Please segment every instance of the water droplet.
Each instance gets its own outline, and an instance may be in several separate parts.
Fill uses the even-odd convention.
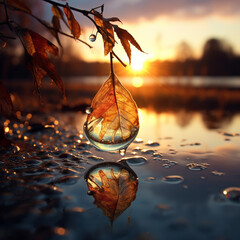
[[[122,157],[125,156],[126,152],[126,149],[121,149],[120,148],[119,153]]]
[[[160,158],[164,157],[163,156],[162,154],[158,153],[153,153],[153,157]]]
[[[94,195],[95,191],[88,191],[87,194],[90,195]]]
[[[95,34],[91,34],[89,37],[89,39],[91,42],[95,42],[96,40],[96,35]]]
[[[134,156],[132,157],[131,157],[124,158],[120,159],[125,161],[130,165],[142,165],[147,163],[147,159],[145,157],[139,156]]]
[[[168,175],[170,176],[163,177],[162,180],[163,182],[172,184],[176,184],[180,183],[185,179],[181,176],[177,175]]]
[[[214,170],[213,172],[212,170],[212,174],[216,176],[222,176],[226,174],[223,172],[218,171]]]
[[[235,202],[240,203],[240,188],[238,187],[230,187],[223,190],[223,195],[229,200]]]
[[[159,146],[161,145],[157,142],[152,141],[148,141],[147,144],[144,145],[148,146],[152,146],[153,147]]]
[[[172,166],[168,163],[166,163],[161,166],[165,168],[170,168]]]
[[[193,170],[198,171],[203,170],[207,168],[206,164],[191,163],[190,163],[185,166],[187,166],[189,170]]]
[[[134,143],[143,143],[143,140],[140,138],[136,138],[134,141]]]
[[[93,110],[91,107],[87,107],[85,110],[86,114],[91,114]]]
[[[123,139],[121,131],[119,130],[115,133],[114,134],[114,140],[113,137],[113,131],[109,130],[100,141],[99,136],[102,126],[102,124],[103,118],[95,127],[93,122],[89,123],[85,122],[83,130],[86,137],[95,147],[101,150],[106,151],[114,151],[119,150],[126,149],[129,145],[135,138],[137,135],[139,128],[133,127],[132,127],[130,135],[128,138]]]
[[[154,150],[148,149],[144,149],[140,151],[144,154],[153,154],[154,152]]]

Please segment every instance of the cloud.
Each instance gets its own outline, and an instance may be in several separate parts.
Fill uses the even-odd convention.
[[[214,15],[228,17],[234,17],[239,16],[240,12],[240,0],[174,0],[104,0],[100,1],[86,0],[81,0],[81,6],[90,8],[103,4],[105,5],[105,14],[108,16],[117,16],[125,21],[129,21],[133,22],[138,20],[142,18],[151,20],[158,17],[165,17],[181,19],[191,19],[204,17]]]

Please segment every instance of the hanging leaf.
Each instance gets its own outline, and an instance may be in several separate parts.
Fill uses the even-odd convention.
[[[110,220],[112,222],[118,218],[131,204],[135,199],[138,185],[138,181],[137,176],[129,167],[122,166],[122,164],[106,162],[96,165],[90,169],[87,173],[85,177],[90,193],[92,193],[95,200],[94,203],[98,207],[102,209],[104,213]]]
[[[136,47],[139,51],[144,52],[141,48],[140,46],[130,33],[124,29],[121,28],[116,25],[114,27],[114,31],[115,31],[117,35],[120,40],[123,47],[128,56],[129,60],[129,63],[131,63],[131,52],[130,43]]]
[[[56,16],[60,21],[60,19],[65,23],[67,27],[69,27],[64,17],[63,11],[57,6],[55,5],[53,5],[51,9],[55,17]]]
[[[73,36],[77,39],[80,37],[81,33],[81,29],[79,24],[74,17],[74,16],[68,4],[68,3],[65,4],[67,5],[63,8],[66,16],[68,20],[69,27]]]
[[[54,16],[52,18],[52,22],[54,30],[51,29],[51,32],[52,34],[56,39],[60,47],[61,46],[62,48],[62,45],[59,38],[58,33],[61,29],[61,27],[60,22],[58,17]]]
[[[12,112],[13,108],[13,104],[10,96],[8,92],[5,87],[4,87],[2,83],[0,83],[0,107],[1,105],[0,109],[0,113],[2,111],[3,107],[4,104],[8,104],[7,105],[10,109]]]
[[[32,12],[28,5],[22,0],[7,0],[7,4],[13,7],[21,10],[28,13],[32,13]]]
[[[112,20],[104,19],[102,15],[98,12],[94,10],[92,10],[93,15],[94,13],[94,18],[95,22],[99,28],[101,34],[103,38],[104,46],[104,55],[106,55],[111,51],[114,46],[115,42],[114,35],[113,27],[112,26],[109,22],[110,21],[114,21]],[[120,21],[119,18],[118,20]],[[115,19],[116,21],[116,18]]]
[[[56,85],[61,91],[64,96],[65,96],[65,92],[63,83],[56,70],[54,66],[49,59],[48,54],[49,53],[50,53],[56,56],[58,55],[58,48],[53,44],[49,41],[40,35],[28,29],[25,29],[21,31],[25,45],[25,46],[27,54],[26,53],[27,59],[27,65],[28,69],[30,69],[33,74],[34,78],[36,82],[37,88],[39,88],[41,84],[43,78],[46,74],[54,81]]]
[[[91,107],[92,112],[88,115],[85,132],[90,141],[100,143],[103,145],[100,147],[96,146],[103,150],[111,150],[121,149],[130,144],[131,141],[135,138],[139,128],[138,113],[137,106],[130,93],[123,86],[116,76],[112,73],[109,78],[104,84],[98,92],[94,98],[92,102]],[[106,144],[106,149],[104,145],[104,144]]]

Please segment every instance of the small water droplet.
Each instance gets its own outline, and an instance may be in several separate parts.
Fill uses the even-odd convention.
[[[132,156],[134,157],[122,158],[121,161],[123,160],[125,161],[130,165],[142,165],[146,163],[147,163],[147,159],[145,157],[137,156]]]
[[[163,177],[162,180],[163,182],[172,184],[176,184],[180,183],[185,179],[181,176],[177,175],[168,175],[170,176]]]
[[[203,170],[207,168],[206,164],[191,163],[190,163],[185,166],[187,166],[189,170],[193,170],[198,171]]]
[[[89,37],[89,39],[91,42],[95,42],[96,40],[96,35],[95,34],[91,34]]]
[[[159,146],[161,145],[157,142],[151,141],[150,140],[146,143],[148,144],[144,144],[147,146],[151,146],[154,147]]]
[[[222,176],[226,174],[223,172],[218,171],[214,170],[213,172],[212,170],[212,174],[216,176]]]
[[[140,151],[144,154],[153,154],[154,152],[154,150],[148,149],[144,149]]]
[[[126,149],[121,149],[120,148],[119,153],[122,157],[125,156],[126,152]]]
[[[95,191],[88,191],[87,194],[90,195],[94,195]]]
[[[91,107],[87,107],[85,111],[87,115],[88,114],[91,114],[93,110]]]
[[[230,187],[223,190],[223,195],[229,200],[235,202],[240,203],[240,188],[238,187]]]

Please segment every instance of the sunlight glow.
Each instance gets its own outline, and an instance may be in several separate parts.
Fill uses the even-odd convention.
[[[133,49],[132,53],[131,62],[131,66],[132,70],[136,71],[138,72],[143,70],[144,69],[144,65],[146,60],[146,54],[141,52],[136,49]]]

